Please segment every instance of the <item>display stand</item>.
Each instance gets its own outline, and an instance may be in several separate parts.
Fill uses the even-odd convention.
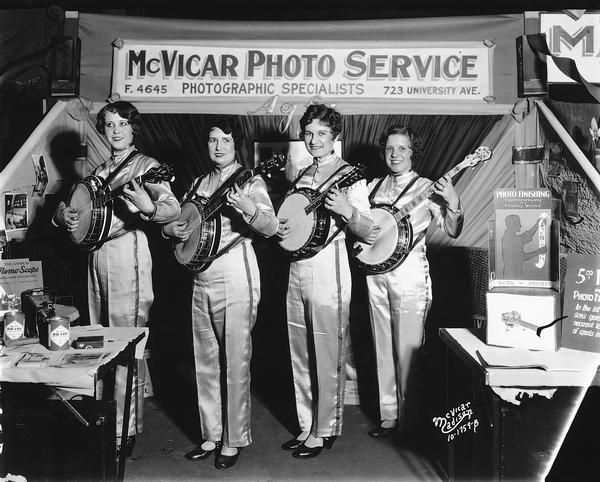
[[[469,402],[473,413],[472,418],[478,421],[477,430],[466,431],[448,441],[445,460],[440,461],[450,480],[542,480],[549,471],[578,407],[590,384],[597,385],[598,355],[574,350],[560,350],[556,352],[533,352],[536,364],[550,363],[552,369],[544,370],[533,366],[526,368],[517,366],[518,356],[524,351],[514,348],[490,347],[479,339],[473,331],[461,328],[451,329],[441,328],[439,334],[446,347],[446,372],[445,407],[452,407]],[[481,356],[487,352],[491,360],[495,351],[498,358],[507,361],[504,367],[487,367]]]
[[[85,332],[104,336],[106,343],[102,349],[86,350],[67,350],[68,354],[105,353],[106,357],[97,363],[81,365],[32,367],[4,366],[0,372],[0,401],[3,410],[0,416],[4,438],[4,451],[0,458],[0,468],[2,472],[22,475],[29,478],[29,472],[36,472],[38,476],[56,475],[62,477],[95,480],[124,480],[126,456],[124,452],[116,453],[116,421],[115,376],[118,365],[127,366],[127,382],[125,394],[121,446],[125,446],[128,433],[133,376],[135,359],[142,356],[147,328],[102,328]],[[31,352],[52,353],[37,344],[32,347],[19,347],[23,354]],[[68,447],[61,446],[61,442],[73,446],[84,461],[73,456]],[[42,434],[46,447],[36,443],[36,430]],[[69,390],[70,396],[64,396],[62,390]],[[40,432],[36,423],[47,429]],[[8,355],[19,357],[18,351]]]

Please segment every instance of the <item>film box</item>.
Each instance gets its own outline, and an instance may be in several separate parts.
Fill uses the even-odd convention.
[[[499,189],[494,192],[494,218],[488,226],[490,289],[501,287],[534,288],[548,288],[559,289],[559,222],[553,222],[553,214],[559,206],[558,201],[553,200],[550,189],[538,188],[516,188],[512,189]]]
[[[486,344],[537,350],[555,351],[560,347],[561,322],[557,321],[560,317],[561,310],[560,293],[552,289],[520,288],[499,288],[489,291],[486,296],[487,306]]]

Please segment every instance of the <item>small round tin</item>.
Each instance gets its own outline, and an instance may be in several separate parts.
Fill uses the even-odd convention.
[[[48,332],[48,349],[54,351],[70,349],[70,322],[67,317],[54,316],[47,318]]]
[[[4,341],[7,346],[14,342],[25,338],[25,314],[19,311],[6,312],[4,316]]]

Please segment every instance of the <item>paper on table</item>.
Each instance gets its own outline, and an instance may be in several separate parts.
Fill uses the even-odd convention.
[[[114,357],[113,353],[107,352],[93,352],[90,350],[84,350],[84,351],[75,353],[67,352],[52,366],[68,368],[73,367],[95,367],[101,365],[103,360]]]
[[[4,354],[0,355],[0,368],[4,368],[11,367],[15,366],[19,360],[23,357],[23,353],[12,353],[8,354]]]
[[[21,358],[16,365],[17,367],[22,368],[41,368],[55,365],[59,361],[62,356],[62,352],[53,352],[49,351],[46,353],[33,352],[29,353],[24,353]]]
[[[563,371],[584,372],[590,370],[596,370],[600,362],[600,354],[573,350],[561,349],[556,352],[546,351],[533,351],[524,349],[508,348],[491,348],[477,350],[476,352],[482,363],[486,368],[501,369],[528,368],[532,368],[550,371]]]
[[[62,351],[43,353],[29,353],[21,354],[21,357],[15,365],[20,368],[41,368],[46,367],[69,368],[82,368],[97,367],[102,365],[103,361],[116,355],[112,352],[100,352],[87,350],[76,352]]]

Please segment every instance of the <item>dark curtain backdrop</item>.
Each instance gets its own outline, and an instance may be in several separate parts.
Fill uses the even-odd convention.
[[[369,180],[384,173],[384,164],[379,155],[378,146],[379,137],[390,125],[397,124],[408,125],[422,138],[424,148],[423,162],[414,168],[422,175],[435,180],[461,161],[477,147],[501,116],[415,115],[351,115],[343,118],[342,142],[343,158],[352,164],[361,163],[367,165],[367,176]],[[176,177],[173,187],[177,195],[181,195],[188,187],[194,178],[209,171],[210,165],[203,136],[211,115],[179,114],[146,114],[142,116],[143,124],[142,132],[136,140],[139,149],[163,162],[171,163],[175,167]],[[271,142],[297,139],[298,119],[294,119],[286,133],[280,133],[281,116],[239,116],[246,140],[237,152],[241,162],[251,168],[254,163],[254,141]]]

